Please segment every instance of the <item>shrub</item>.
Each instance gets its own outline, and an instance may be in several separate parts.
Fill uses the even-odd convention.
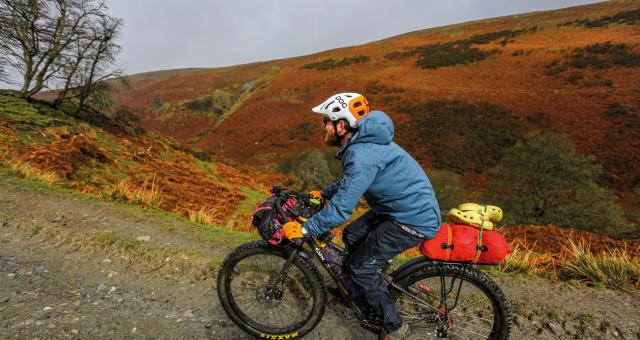
[[[289,135],[289,140],[295,140],[297,139],[303,141],[309,141],[311,136],[314,134],[313,131],[314,130],[313,125],[309,122],[304,122],[297,124],[294,128],[290,130]]]
[[[307,152],[295,155],[284,160],[280,166],[280,171],[291,175],[299,179],[302,183],[302,190],[317,189],[321,189],[332,183],[335,180],[342,176],[341,164],[332,157],[336,153],[332,150],[312,150]]]
[[[504,30],[493,32],[475,35],[467,39],[459,40],[455,41],[455,44],[468,47],[474,44],[487,44],[493,41],[497,40],[502,39],[501,43],[503,46],[512,41],[514,41],[511,39],[521,34],[528,33],[531,29],[521,29],[519,30]],[[537,27],[533,26],[531,30],[533,32],[537,31]]]
[[[420,50],[416,49],[409,49],[411,50],[403,51],[404,52],[396,51],[388,53],[384,56],[386,59],[395,60],[403,59],[409,57],[414,56]]]
[[[570,25],[583,26],[589,28],[593,28],[606,27],[612,24],[620,24],[635,25],[640,24],[640,9],[616,13],[615,15],[611,16],[603,16],[595,20],[587,19],[568,21],[564,23],[557,25],[558,27],[565,26],[572,26]]]
[[[527,134],[513,146],[506,150],[501,160],[490,172],[491,177],[486,185],[488,200],[502,206],[503,210],[509,212],[505,217],[505,224],[514,225],[531,224],[538,225],[553,224],[561,226],[573,226],[577,228],[601,233],[618,231],[626,227],[620,207],[615,196],[607,189],[600,184],[603,169],[594,163],[594,158],[577,154],[566,136],[548,132],[533,132]]]
[[[584,78],[584,76],[579,72],[573,72],[567,77],[567,81],[568,81],[573,84],[575,84],[580,80]]]
[[[598,70],[608,69],[615,66],[626,67],[635,67],[640,66],[640,54],[636,53],[626,44],[622,43],[618,44],[614,44],[609,41],[604,43],[598,43],[579,48],[574,49],[571,54],[567,55],[563,63],[556,59],[552,63],[545,65],[547,75],[554,76],[566,72],[571,68],[578,69],[583,69],[590,68]],[[569,82],[575,84],[584,79],[582,82],[584,86],[612,86],[614,82],[602,78],[600,74],[596,74],[594,79],[586,80],[580,72],[574,72],[565,78]]]
[[[366,88],[366,93],[375,95],[378,94],[393,94],[402,93],[406,91],[404,88],[396,87],[391,87],[387,86],[384,84],[380,83],[380,81],[374,81],[370,83],[369,83]]]
[[[449,210],[455,207],[459,204],[466,201],[470,198],[466,189],[461,180],[462,177],[450,171],[437,169],[427,169],[427,173],[431,183],[435,191],[442,215],[443,215],[443,221]]]
[[[604,115],[610,117],[616,117],[627,116],[633,113],[633,111],[631,107],[627,105],[618,103],[613,103],[608,106],[607,110],[603,112]]]
[[[301,67],[304,69],[313,69],[326,70],[335,68],[340,67],[344,67],[356,63],[361,63],[369,61],[370,58],[368,56],[360,55],[353,57],[346,57],[339,59],[326,59],[319,62],[312,63],[306,64]]]
[[[627,192],[636,186],[640,184],[640,177],[637,175],[640,170],[640,145],[629,141],[636,141],[640,140],[640,113],[636,107],[618,103],[612,103],[601,115],[611,121],[616,128],[608,130],[602,143],[596,150],[604,167],[605,173],[605,178],[610,185],[623,192]]]
[[[170,143],[169,146],[175,150],[180,151],[184,153],[192,156],[197,159],[201,161],[210,162],[213,158],[214,153],[211,151],[204,151],[197,149],[181,144],[174,143]]]
[[[552,63],[545,65],[546,70],[546,74],[552,76],[562,73],[568,70],[568,67],[565,65],[561,65],[559,60],[555,59]]]
[[[467,64],[480,61],[495,53],[491,51],[487,52],[479,49],[466,46],[460,46],[449,43],[444,44],[437,44],[425,46],[419,49],[419,57],[417,64],[423,68],[428,68],[433,69],[441,67],[451,66],[461,64]]]
[[[411,120],[405,123],[400,123],[398,130],[404,132],[399,137],[402,142],[407,144],[417,155],[429,155],[433,160],[433,165],[437,168],[453,171],[461,175],[466,171],[474,171],[479,173],[494,165],[501,156],[504,149],[514,144],[518,132],[513,127],[517,125],[511,111],[498,105],[487,103],[469,103],[459,100],[435,100],[415,105],[407,106],[398,106],[396,111],[405,112],[413,116]]]
[[[210,97],[204,97],[206,98],[196,99],[186,102],[183,104],[185,108],[194,111],[206,112],[210,111],[213,107],[213,99]]]
[[[493,49],[489,51],[482,50],[476,47],[471,46],[475,44],[486,44],[501,39],[502,46],[514,41],[512,38],[528,32],[535,32],[539,29],[535,26],[528,29],[514,30],[505,30],[475,35],[466,39],[457,40],[453,42],[439,43],[417,47],[413,49],[400,52],[398,51],[385,54],[385,58],[392,60],[397,60],[413,56],[417,54],[419,57],[417,64],[423,68],[434,69],[440,67],[452,66],[460,64],[467,64],[481,61],[494,54],[499,53],[498,49]]]
[[[164,105],[164,101],[163,101],[162,97],[158,96],[154,96],[152,103],[151,102],[150,107],[152,110],[156,110],[160,108]]]

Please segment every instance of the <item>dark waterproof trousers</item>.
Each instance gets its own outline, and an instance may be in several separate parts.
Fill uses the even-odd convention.
[[[390,217],[377,215],[370,210],[347,226],[343,233],[343,238],[348,254],[345,269],[355,283],[361,287],[365,299],[374,309],[377,314],[382,317],[384,329],[391,331],[398,329],[403,322],[390,295],[385,282],[379,272],[386,262],[402,252],[420,243],[425,239],[411,234],[404,230]]]

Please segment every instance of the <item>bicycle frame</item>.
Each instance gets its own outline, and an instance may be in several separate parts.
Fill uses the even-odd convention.
[[[459,295],[461,290],[464,273],[464,269],[468,266],[474,265],[470,263],[452,263],[430,260],[423,257],[419,257],[404,264],[387,276],[387,273],[391,266],[391,261],[385,264],[381,271],[383,277],[387,283],[388,287],[424,306],[431,308],[434,313],[442,313],[442,311],[427,302],[396,283],[407,275],[414,272],[424,266],[432,266],[437,265],[441,267],[442,272],[445,265],[455,265],[460,267],[460,276],[454,276],[450,283],[446,284],[445,276],[442,274],[440,278],[440,300],[446,311],[450,311],[457,306]],[[322,242],[314,238],[310,238],[306,243],[312,251],[313,255],[317,258],[336,284],[339,291],[345,301],[347,301],[358,319],[362,322],[363,327],[373,332],[379,332],[379,325],[375,325],[371,323],[367,322],[367,317],[354,301],[337,273],[333,270],[331,262],[324,255],[322,248],[331,245],[344,253],[344,249],[330,241],[326,242]],[[279,273],[277,277],[281,280],[286,274],[296,256],[308,253],[303,251],[302,247],[294,247],[287,261]],[[452,305],[449,304],[447,296],[456,289],[455,299]],[[444,323],[448,324],[448,313],[444,313]],[[447,333],[446,329],[441,332]]]

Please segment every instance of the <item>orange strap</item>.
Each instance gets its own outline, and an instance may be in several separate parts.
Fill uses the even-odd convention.
[[[450,260],[451,250],[453,246],[452,241],[452,230],[451,225],[445,224],[447,227],[447,242],[448,246],[446,252],[446,257],[445,255],[446,261],[449,261]]]
[[[481,227],[479,231],[478,238],[478,242],[476,246],[476,253],[474,257],[473,261],[474,265],[478,261],[481,254],[482,243],[482,239],[484,228],[484,220],[482,220]],[[485,212],[486,210],[486,204],[485,206]]]

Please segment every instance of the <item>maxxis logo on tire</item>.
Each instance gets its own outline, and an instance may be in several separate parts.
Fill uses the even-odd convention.
[[[283,335],[276,335],[261,333],[259,335],[260,338],[268,339],[279,340],[291,339],[295,338],[299,336],[299,334],[297,331],[295,332]]]

